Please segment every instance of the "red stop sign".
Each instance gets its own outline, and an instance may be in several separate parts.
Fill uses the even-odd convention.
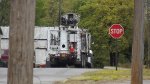
[[[113,24],[109,29],[109,34],[110,34],[112,38],[118,39],[121,38],[124,33],[124,28],[119,24]]]

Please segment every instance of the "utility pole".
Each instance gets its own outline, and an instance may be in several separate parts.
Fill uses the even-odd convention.
[[[150,68],[150,37],[149,39],[150,35],[150,0],[147,0],[146,4],[147,8],[146,6],[147,10],[147,26],[146,31],[147,35],[148,47],[148,52],[147,63],[147,67]]]
[[[148,52],[147,63],[147,67],[150,68],[150,37],[149,39],[150,35],[150,22],[148,22],[147,34],[148,38],[147,36],[148,42]]]
[[[58,24],[60,28],[61,22],[61,6],[62,2],[63,1],[59,0],[59,21]]]
[[[58,22],[58,25],[59,25],[59,37],[60,37],[60,34],[61,33],[60,30],[62,29],[60,27],[61,27],[61,3],[63,2],[61,0],[59,0],[59,16],[58,17],[59,17],[59,22]],[[60,45],[60,40],[59,40],[59,45]],[[59,39],[60,39],[60,38]]]
[[[35,10],[35,0],[10,0],[11,7],[10,12],[10,24],[9,41],[9,54],[8,71],[8,80],[7,84],[33,84],[33,64],[34,46],[34,34]]]
[[[133,38],[132,53],[132,64],[131,79],[131,84],[143,84],[143,66],[144,50],[144,0],[134,0],[134,25],[133,34]]]

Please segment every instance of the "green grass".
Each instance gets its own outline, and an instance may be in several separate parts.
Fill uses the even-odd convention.
[[[71,78],[71,80],[82,80],[80,81],[84,80],[82,81],[89,80],[97,81],[104,80],[116,80],[120,79],[118,80],[125,79],[129,79],[130,77],[130,70],[117,70],[119,71],[113,70],[98,70],[100,71],[93,72],[89,72],[85,73],[80,76]]]
[[[117,71],[115,70],[108,69],[105,69],[101,70],[93,72],[87,72],[79,76],[76,76],[63,81],[60,81],[54,84],[101,84],[103,82],[105,83],[110,82],[109,84],[113,81],[123,81],[130,80],[131,78],[131,69],[121,69]],[[150,69],[144,69],[143,74],[144,75],[143,78],[149,80],[150,80]]]
[[[144,73],[143,71],[144,77],[143,75],[144,79],[150,80],[150,69],[144,69]]]
[[[131,70],[129,69],[121,70],[115,71],[117,70],[111,70],[103,69],[105,70],[101,70],[93,72],[89,72],[85,73],[80,76],[74,77],[69,79],[69,80],[84,81],[88,80],[97,81],[106,81],[121,80],[130,80],[131,78]],[[144,69],[143,74],[144,74],[143,78],[144,76],[144,79],[150,79],[150,69],[148,70],[149,69]]]

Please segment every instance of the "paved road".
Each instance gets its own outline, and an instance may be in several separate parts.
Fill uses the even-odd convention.
[[[56,81],[59,81],[64,80],[73,76],[76,76],[81,74],[85,72],[91,71],[95,71],[99,69],[87,69],[71,68],[35,68],[34,71],[34,84],[52,84]],[[0,84],[7,84],[7,69],[5,68],[0,68]],[[115,81],[113,82],[100,83],[103,84],[130,84],[130,81],[126,81],[122,82],[124,81],[120,82]],[[144,80],[143,84],[150,84],[150,80]]]
[[[35,68],[34,71],[34,84],[53,84],[55,80],[56,81],[64,80],[66,79],[73,76],[79,75],[85,72],[99,70],[97,69],[87,69],[71,68]],[[7,84],[7,69],[5,68],[0,68],[0,84]]]

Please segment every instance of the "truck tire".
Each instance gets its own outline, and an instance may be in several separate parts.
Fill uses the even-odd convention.
[[[92,68],[92,67],[91,63],[87,62],[86,63],[86,67],[88,68]]]
[[[49,68],[51,67],[51,62],[50,61],[46,61],[46,67]]]
[[[82,68],[86,68],[86,56],[87,55],[83,54],[81,56],[81,64]]]

